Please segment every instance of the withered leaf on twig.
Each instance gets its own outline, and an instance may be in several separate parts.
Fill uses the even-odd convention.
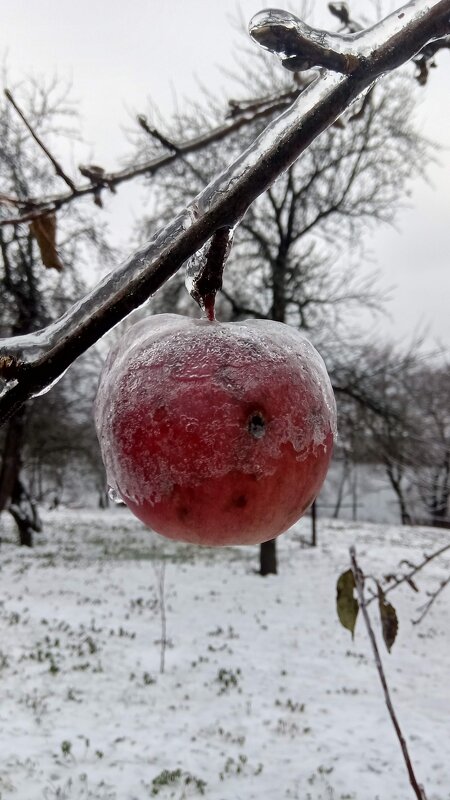
[[[359,605],[358,601],[354,596],[354,590],[356,586],[353,572],[350,568],[340,576],[337,582],[337,611],[339,619],[342,625],[351,632],[353,638],[357,618],[359,609]]]
[[[385,594],[378,583],[378,599],[383,638],[385,642],[388,652],[390,652],[396,638],[398,630],[398,621],[396,612],[394,608],[390,603],[386,601]]]
[[[63,264],[58,253],[56,245],[56,231],[57,227],[55,214],[49,214],[44,216],[36,218],[30,225],[30,230],[32,234],[36,239],[44,266],[48,268],[53,268],[60,272],[63,268]]]

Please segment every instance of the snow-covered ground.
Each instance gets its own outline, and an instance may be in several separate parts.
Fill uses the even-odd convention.
[[[335,580],[349,566],[348,547],[355,542],[365,572],[383,576],[404,559],[415,560],[445,542],[450,534],[433,530],[320,521],[318,549],[302,547],[300,535],[309,536],[309,522],[301,523],[279,540],[280,575],[263,579],[255,573],[258,548],[201,549],[169,543],[145,530],[124,508],[106,512],[59,511],[46,514],[44,534],[33,552],[15,547],[8,517],[3,516],[0,556],[0,800],[177,799],[205,796],[211,800],[407,800],[414,797],[382,696],[364,626],[359,619],[354,643],[335,618]],[[390,655],[381,647],[393,698],[420,780],[426,787],[428,800],[450,799],[450,641],[449,632],[450,592],[442,595],[420,626],[411,625],[426,590],[438,586],[450,565],[445,557],[431,564],[419,580],[421,595],[404,586],[391,595],[400,617],[399,637]],[[161,620],[158,584],[164,565],[167,638],[164,673],[160,674]],[[375,606],[370,609],[378,635]]]

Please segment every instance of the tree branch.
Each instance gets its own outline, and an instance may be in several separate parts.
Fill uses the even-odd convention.
[[[236,301],[236,300],[226,289],[222,288],[221,293],[225,298],[230,305],[234,314],[242,316],[241,315],[245,314],[249,317],[259,319],[269,319],[268,316],[263,314],[257,310],[251,307],[243,305],[240,301]]]
[[[405,582],[415,589],[413,578],[425,567],[432,561],[450,549],[450,543],[440,548],[436,551],[429,555],[425,555],[422,561],[417,565],[406,562],[411,568],[410,571],[400,576],[389,576],[385,579],[389,581],[389,585],[383,589],[385,595],[392,591]],[[375,597],[369,599],[368,604],[370,604]]]
[[[4,94],[24,123],[33,138],[45,154],[52,164],[57,175],[62,178],[69,187],[72,194],[75,190],[75,185],[71,178],[67,175],[55,157],[51,153],[36,132],[16,102],[11,92],[7,89],[4,89]]]
[[[150,159],[144,163],[125,168],[116,172],[108,172],[102,169],[100,174],[94,176],[89,168],[80,167],[81,173],[90,180],[89,184],[77,186],[69,193],[51,195],[44,197],[23,200],[19,198],[7,198],[8,204],[23,208],[25,212],[19,215],[0,219],[0,227],[4,227],[29,222],[36,218],[58,210],[77,199],[92,195],[96,196],[100,186],[106,187],[113,191],[121,184],[142,176],[153,175],[178,159],[199,151],[230,136],[259,118],[263,119],[288,107],[299,94],[297,89],[269,103],[260,104],[257,110],[253,109],[225,122],[204,134],[177,144],[165,139],[165,145],[169,148],[170,152]],[[158,140],[162,143],[161,133]]]
[[[366,70],[368,60],[372,59],[381,39],[393,32],[392,23],[397,23],[396,40],[393,44],[398,56],[397,62],[391,69],[405,62],[402,56],[403,35],[404,25],[415,17],[414,3],[409,3],[379,23],[368,29],[364,30],[349,19],[348,14],[344,25],[352,32],[348,33],[331,33],[310,27],[292,13],[277,9],[267,9],[257,13],[250,22],[249,31],[254,40],[265,49],[278,54],[282,64],[287,69],[294,72],[320,67],[348,75],[356,75]],[[440,27],[443,21],[436,18],[437,27],[432,39],[440,41],[436,48],[448,47],[448,30],[446,26]],[[417,55],[426,46],[422,45],[412,56]],[[336,10],[336,3],[329,9],[333,14]]]
[[[362,612],[379,676],[383,690],[386,704],[392,723],[400,745],[411,785],[415,793],[418,800],[427,800],[423,787],[418,784],[408,750],[407,745],[393,706],[375,635],[371,624],[364,592],[364,576],[357,562],[355,547],[350,547],[350,553],[352,569],[355,580],[357,594],[360,608]]]
[[[450,583],[450,574],[448,577],[442,581],[437,589],[432,592],[427,592],[429,599],[425,605],[421,607],[420,614],[416,619],[412,621],[414,625],[418,624],[422,621],[429,611],[434,603],[440,595]]]
[[[101,179],[92,179],[87,169],[80,168],[81,173],[91,181],[87,186],[73,186],[71,193],[24,200],[19,198],[0,196],[0,203],[5,202],[23,209],[22,214],[0,220],[0,227],[24,223],[58,210],[67,204],[82,197],[93,195],[97,205],[101,206],[100,194],[103,187],[114,191],[117,185],[143,175],[151,175],[168,165],[178,158],[203,148],[224,138],[257,119],[267,117],[289,106],[315,78],[309,77],[302,78],[298,73],[294,76],[298,87],[275,96],[269,96],[249,101],[229,101],[231,119],[202,136],[177,144],[166,139],[163,134],[149,126],[145,117],[141,115],[137,119],[140,127],[170,150],[168,154],[151,159],[146,162],[115,172],[102,171]],[[420,72],[415,77],[421,85],[425,84],[428,76],[430,59],[441,49],[450,48],[450,35],[429,41],[412,60]],[[347,13],[345,26],[350,33],[362,30],[362,26],[349,18]],[[342,13],[341,4],[329,4],[329,11],[339,17]],[[322,33],[306,26],[314,35]],[[341,126],[340,120],[336,119],[331,125]],[[351,118],[358,118],[359,112]],[[339,6],[339,14],[335,13]]]
[[[251,203],[271,185],[275,179],[299,157],[316,137],[337,119],[356,97],[372,85],[376,78],[413,57],[429,42],[450,32],[450,0],[413,0],[400,10],[365,32],[353,35],[352,47],[357,49],[359,61],[351,75],[336,73],[322,75],[302,92],[294,104],[270,125],[242,155],[203,190],[187,208],[106,278],[83,299],[66,312],[57,322],[36,333],[0,342],[0,375],[7,381],[0,399],[0,422],[5,420],[29,398],[57,380],[73,360],[153,293],[220,228],[233,227],[240,221]],[[124,171],[121,180],[129,178],[129,171]],[[92,187],[87,187],[84,193],[93,192]],[[148,163],[142,171],[148,172]],[[174,154],[165,157],[173,160]]]
[[[178,149],[177,145],[172,142],[157,129],[150,126],[147,119],[144,115],[141,114],[137,116],[137,121],[141,128],[151,137],[157,141],[163,146],[170,151],[177,153]]]

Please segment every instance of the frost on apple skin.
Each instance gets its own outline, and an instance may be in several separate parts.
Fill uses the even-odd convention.
[[[221,323],[164,314],[145,319],[130,327],[116,347],[110,352],[101,377],[95,412],[96,425],[109,485],[125,499],[139,505],[144,499],[147,504],[157,504],[180,486],[198,486],[236,471],[257,480],[274,473],[286,448],[294,448],[296,461],[302,461],[313,451],[327,447],[336,434],[336,407],[329,379],[321,357],[309,342],[294,329],[276,322],[250,320],[240,323]]]

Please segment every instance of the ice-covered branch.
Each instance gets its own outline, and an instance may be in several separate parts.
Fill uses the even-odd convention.
[[[294,72],[302,71],[319,66],[342,73],[349,74],[359,66],[361,57],[353,36],[349,34],[328,33],[322,30],[312,28],[293,14],[279,9],[267,9],[256,14],[250,22],[249,31],[254,40],[264,48],[278,54],[284,67]]]
[[[122,184],[143,176],[151,176],[180,158],[196,152],[224,139],[260,118],[264,119],[285,108],[299,95],[300,89],[296,89],[283,95],[258,104],[255,108],[244,110],[202,135],[178,143],[170,142],[159,132],[149,126],[145,128],[143,123],[145,116],[138,117],[138,124],[162,144],[167,148],[168,152],[115,172],[109,172],[96,166],[80,166],[80,173],[90,180],[88,184],[76,185],[72,191],[36,198],[21,199],[0,195],[0,204],[18,207],[19,211],[16,215],[0,218],[0,227],[12,226],[32,221],[37,218],[58,211],[65,206],[81,198],[92,196],[96,199],[101,191],[105,189],[115,192],[116,188]]]
[[[285,69],[295,72],[320,67],[348,75],[356,76],[370,67],[373,77],[377,77],[376,69],[378,62],[379,70],[378,75],[386,71],[385,60],[389,59],[390,63],[387,69],[392,69],[416,55],[428,43],[423,43],[405,58],[406,39],[405,30],[411,35],[416,26],[421,27],[421,14],[428,17],[430,40],[444,39],[442,46],[448,46],[446,39],[449,33],[449,11],[446,1],[426,5],[419,0],[413,0],[381,22],[366,30],[359,30],[346,12],[342,18],[342,4],[332,4],[332,13],[341,12],[341,18],[351,33],[331,33],[310,27],[292,13],[277,9],[267,9],[256,14],[250,22],[249,31],[254,40],[264,48],[278,54]]]
[[[235,226],[255,199],[267,189],[282,172],[289,168],[314,139],[340,116],[355,98],[368,89],[376,78],[411,58],[430,42],[450,33],[450,0],[414,0],[369,30],[353,35],[352,46],[357,54],[358,62],[350,74],[335,71],[321,76],[304,90],[292,106],[268,126],[255,142],[212,182],[173,220],[52,325],[34,334],[0,341],[0,375],[7,381],[0,399],[0,421],[4,420],[28,398],[56,380],[73,361],[99,338],[151,295],[220,228]],[[164,158],[175,158],[174,153]]]
[[[0,228],[28,222],[57,211],[68,204],[92,194],[97,205],[102,206],[101,195],[103,190],[115,191],[117,186],[145,175],[150,176],[169,165],[177,159],[198,151],[229,136],[259,118],[268,117],[290,105],[313,79],[310,75],[302,78],[297,72],[296,79],[297,87],[276,96],[252,100],[248,103],[230,100],[230,119],[204,134],[179,143],[171,142],[158,130],[150,126],[143,115],[137,116],[139,126],[168,149],[167,153],[117,171],[107,171],[101,168],[80,166],[80,173],[89,179],[89,184],[76,185],[64,174],[57,172],[68,184],[72,191],[43,197],[25,198],[0,196],[0,203],[14,206],[19,210],[16,215],[0,218]],[[450,49],[450,35],[429,41],[419,52],[413,60],[418,70],[416,78],[422,86],[426,83],[430,66],[434,66],[433,57],[441,49]],[[344,3],[329,3],[329,10],[342,21],[345,28],[351,33],[362,30],[361,25],[350,17]],[[295,17],[284,12],[276,12],[297,21],[303,31],[310,31],[313,38],[320,39],[320,35],[325,36],[328,44],[336,39],[337,53],[342,49],[342,35],[330,34],[310,28]],[[330,69],[337,58],[329,47],[318,48],[317,43],[312,52],[323,55]],[[296,55],[291,63],[287,60],[285,66],[296,71],[302,68],[295,63]],[[339,57],[344,65],[342,52]],[[278,40],[283,35],[280,30]]]

